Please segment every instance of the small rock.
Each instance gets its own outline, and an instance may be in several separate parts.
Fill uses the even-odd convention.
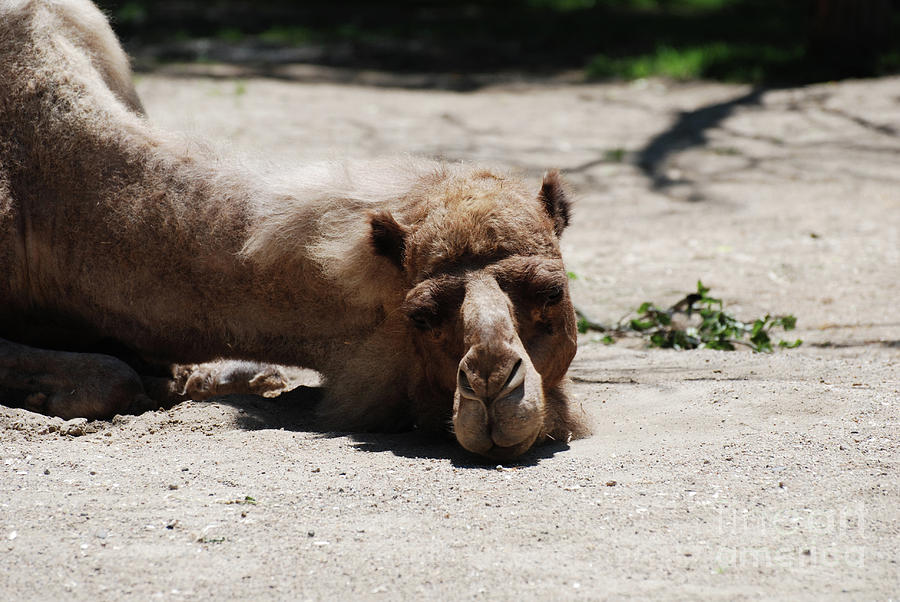
[[[86,427],[88,422],[87,418],[74,418],[64,422],[59,427],[59,432],[64,435],[75,436],[83,436],[88,432]]]

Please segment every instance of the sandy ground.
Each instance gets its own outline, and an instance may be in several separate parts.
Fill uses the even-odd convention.
[[[584,335],[571,370],[574,394],[597,425],[591,438],[537,450],[517,465],[480,466],[454,446],[423,441],[417,434],[352,436],[315,432],[307,408],[316,391],[303,387],[275,399],[231,398],[101,422],[68,422],[0,406],[0,598],[7,599],[510,599],[895,599],[900,597],[900,452],[898,441],[900,391],[900,78],[760,92],[737,86],[651,82],[607,85],[511,84],[464,93],[316,82],[153,75],[140,76],[137,86],[154,122],[287,165],[311,159],[407,152],[514,166],[536,181],[545,167],[563,167],[578,196],[577,212],[563,243],[577,303],[597,319],[611,322],[646,299],[671,304],[702,280],[740,316],[751,318],[767,312],[796,314],[803,347],[774,353],[647,350],[633,344],[603,345],[596,335]]]

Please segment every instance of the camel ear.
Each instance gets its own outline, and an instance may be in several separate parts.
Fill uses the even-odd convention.
[[[548,214],[554,222],[554,228],[558,237],[562,235],[563,230],[569,225],[571,203],[566,192],[565,187],[560,177],[559,171],[554,169],[549,171],[544,175],[539,196]]]
[[[405,252],[405,240],[407,233],[406,229],[398,223],[388,211],[379,210],[372,213],[369,219],[371,227],[371,240],[375,253],[387,258],[402,271]]]

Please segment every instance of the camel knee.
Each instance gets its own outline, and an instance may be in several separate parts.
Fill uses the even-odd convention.
[[[135,406],[145,405],[146,396],[139,375],[123,361],[107,355],[66,352],[33,348],[0,339],[0,402],[18,405],[34,411],[67,419],[81,417],[93,419],[110,417],[118,413],[123,413]]]

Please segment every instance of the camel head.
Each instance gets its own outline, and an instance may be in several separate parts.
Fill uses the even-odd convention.
[[[447,405],[452,398],[452,425],[456,438],[465,449],[491,458],[508,459],[523,454],[537,441],[558,430],[558,425],[550,424],[557,414],[548,405],[563,397],[562,382],[576,351],[576,320],[557,239],[568,223],[569,203],[557,172],[547,173],[539,191],[523,189],[521,184],[487,172],[479,172],[466,178],[449,181],[437,188],[429,205],[404,218],[411,223],[402,225],[385,211],[371,216],[372,240],[376,252],[391,259],[404,273],[410,286],[400,307],[421,362],[427,392],[418,394]]]

